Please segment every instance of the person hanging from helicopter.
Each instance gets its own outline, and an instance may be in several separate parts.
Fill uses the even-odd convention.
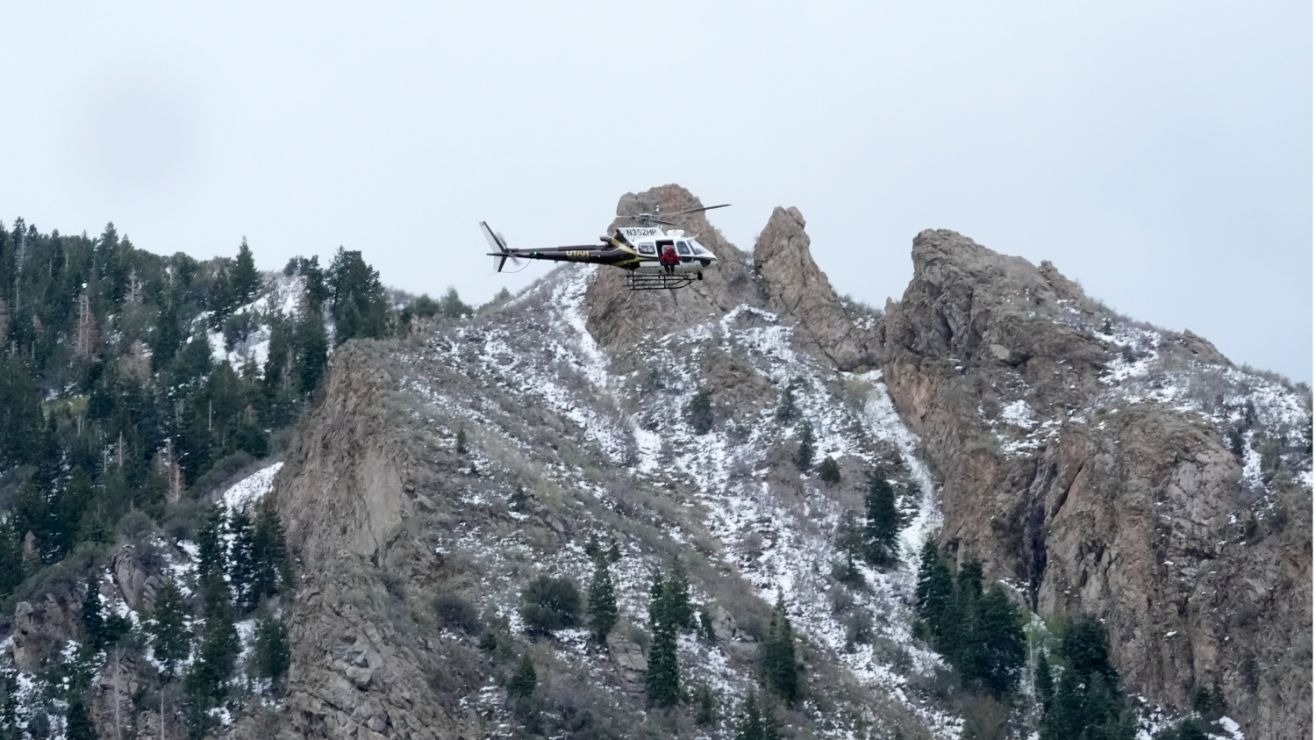
[[[675,268],[679,263],[679,257],[674,244],[668,242],[662,249],[659,260],[666,273],[670,275],[675,273]]]

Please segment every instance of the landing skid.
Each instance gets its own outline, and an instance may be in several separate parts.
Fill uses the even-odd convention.
[[[687,286],[697,279],[702,280],[702,273],[652,274],[639,274],[632,272],[625,275],[628,288],[633,291],[658,290],[676,290]]]

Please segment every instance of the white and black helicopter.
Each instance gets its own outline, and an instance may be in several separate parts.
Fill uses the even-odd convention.
[[[703,272],[719,259],[708,248],[698,242],[694,235],[677,228],[671,219],[731,205],[720,204],[684,210],[668,214],[644,213],[623,217],[632,221],[633,225],[617,227],[611,236],[600,236],[601,244],[577,245],[537,248],[509,248],[504,238],[482,221],[480,226],[491,247],[496,250],[487,254],[498,258],[498,271],[502,272],[506,262],[511,259],[515,265],[522,259],[581,262],[611,266],[625,270],[627,285],[631,290],[676,290],[703,278]]]

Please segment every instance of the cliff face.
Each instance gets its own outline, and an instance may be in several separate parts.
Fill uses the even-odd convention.
[[[1310,398],[1273,380],[1234,368],[1210,344],[1190,332],[1168,333],[1129,321],[1092,301],[1046,262],[1038,269],[1021,259],[996,254],[951,231],[927,231],[914,241],[915,275],[900,302],[889,305],[884,329],[884,376],[902,416],[923,439],[928,462],[942,478],[943,546],[984,559],[990,574],[1020,583],[1041,615],[1086,613],[1100,617],[1108,627],[1114,659],[1128,690],[1170,707],[1187,708],[1196,689],[1220,686],[1249,737],[1299,737],[1310,732],[1311,519]]]
[[[285,704],[283,732],[287,737],[426,738],[478,735],[479,723],[452,704],[432,701],[425,690],[427,674],[443,670],[445,661],[461,658],[433,632],[432,623],[402,606],[412,579],[436,566],[436,554],[418,539],[419,511],[426,498],[416,487],[434,483],[426,475],[447,470],[440,445],[413,425],[398,384],[398,373],[377,343],[349,344],[337,357],[322,401],[304,425],[273,491],[287,527],[289,545],[298,556],[304,576],[290,618],[295,671]]]
[[[619,273],[572,267],[559,270],[507,304],[403,343],[350,343],[335,355],[322,400],[301,427],[271,494],[283,517],[302,581],[289,611],[293,652],[286,699],[279,717],[250,716],[235,729],[239,737],[516,737],[534,734],[610,737],[732,737],[738,705],[757,687],[772,602],[783,597],[794,626],[806,696],[795,708],[776,707],[778,719],[800,736],[843,737],[870,732],[944,738],[958,736],[950,706],[913,687],[939,681],[939,662],[908,633],[917,541],[933,522],[930,484],[882,387],[872,377],[841,379],[801,317],[770,310],[788,286],[760,277],[733,247],[703,233],[725,262],[677,298],[681,322],[652,322],[643,312],[650,303],[671,312],[671,297],[625,293]],[[651,578],[678,558],[687,572],[704,630],[683,632],[678,647],[683,686],[709,689],[719,708],[712,727],[696,729],[689,707],[662,713],[645,706]],[[866,471],[879,462],[908,487],[902,502],[912,515],[905,561],[886,573],[860,566],[867,588],[851,592],[831,579],[834,527],[842,511],[861,509]],[[540,637],[529,635],[519,609],[523,590],[537,576],[566,577],[584,592],[594,569],[584,547],[592,540],[618,546],[612,571],[621,619],[604,649],[591,644],[583,625]],[[830,486],[795,468],[797,421],[812,423],[819,453],[838,460],[844,482]],[[539,683],[530,703],[510,699],[504,686],[523,654],[535,665]],[[711,424],[696,431],[688,409],[700,390],[711,397]],[[786,387],[792,386],[798,417],[787,424],[774,421]],[[664,211],[694,203],[687,193],[660,188]],[[791,258],[820,276],[806,253]]]

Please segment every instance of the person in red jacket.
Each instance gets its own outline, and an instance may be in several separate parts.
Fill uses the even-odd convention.
[[[679,258],[674,245],[668,244],[662,248],[659,261],[668,275],[673,274],[676,266],[679,262]]]

